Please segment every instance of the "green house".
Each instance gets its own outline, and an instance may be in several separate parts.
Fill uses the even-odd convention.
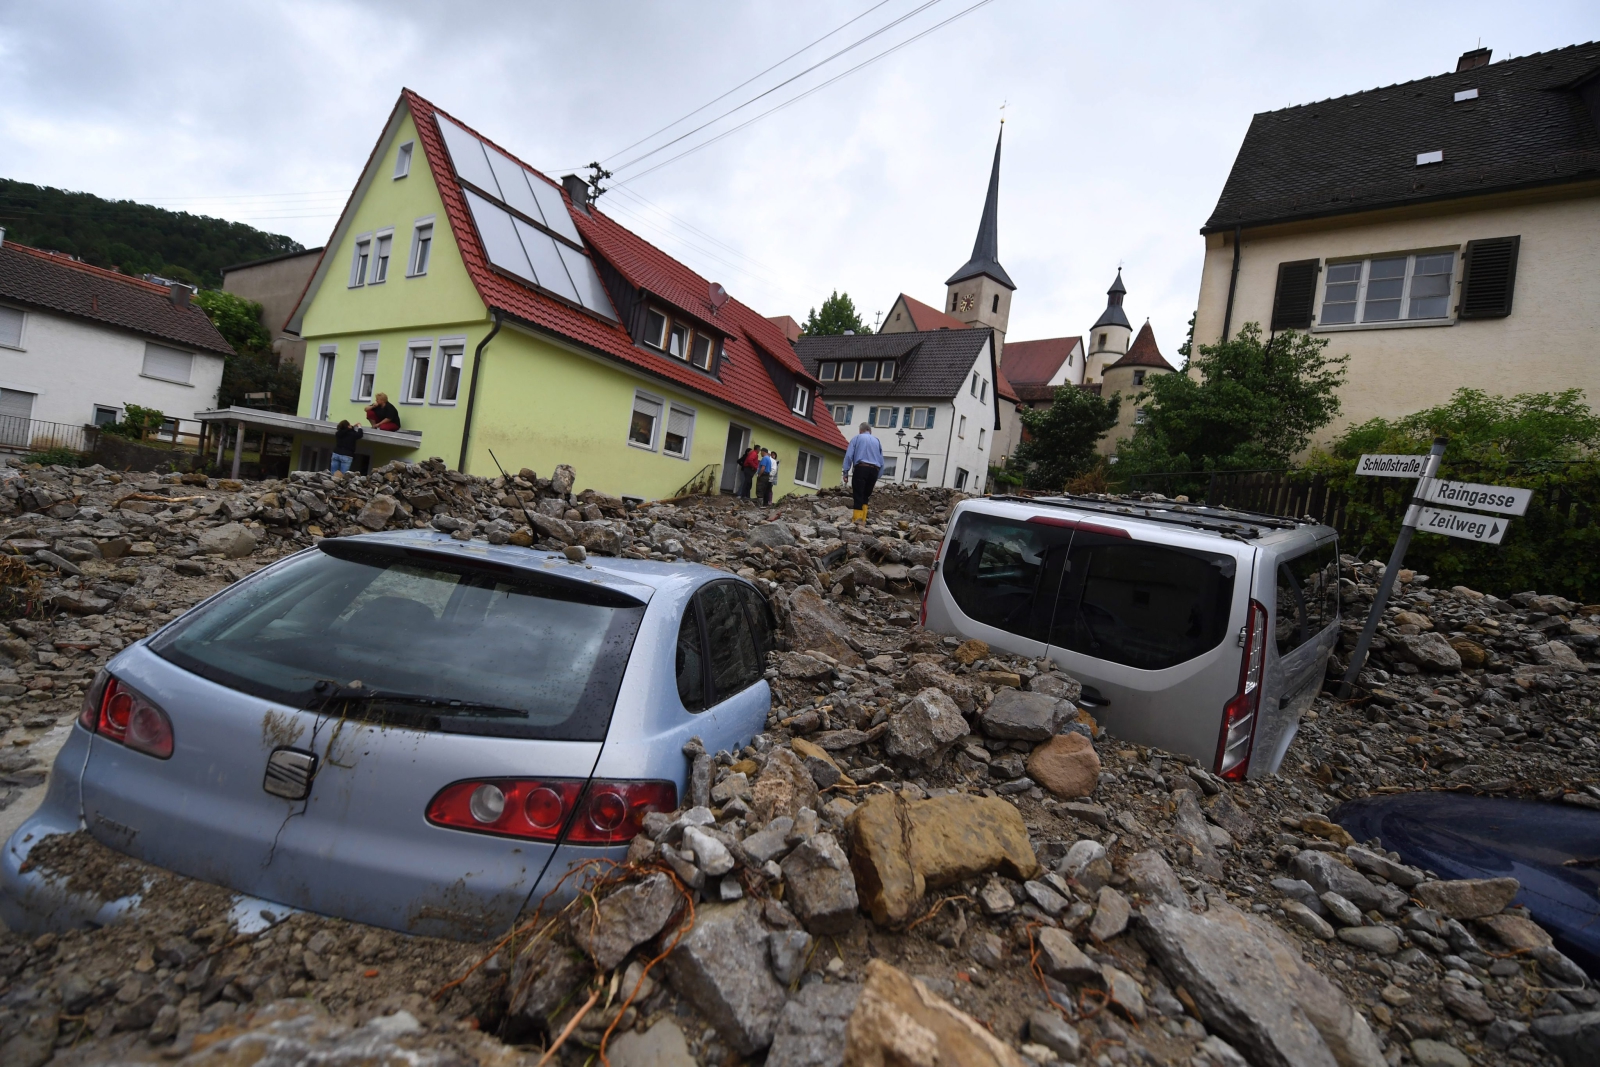
[[[307,342],[299,414],[276,429],[295,433],[294,460],[300,469],[326,467],[339,420],[366,427],[365,410],[381,392],[400,412],[400,432],[371,432],[358,452],[356,468],[441,455],[452,467],[480,476],[527,467],[547,476],[557,463],[572,464],[582,486],[619,496],[656,500],[691,487],[732,490],[737,458],[751,442],[776,450],[781,463],[775,497],[837,482],[845,443],[782,329],[604,214],[575,175],[555,183],[409,90],[402,93],[287,327]]]

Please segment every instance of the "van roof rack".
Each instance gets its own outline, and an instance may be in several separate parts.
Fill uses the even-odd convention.
[[[1106,514],[1180,525],[1243,539],[1258,539],[1266,530],[1293,529],[1306,524],[1307,520],[1173,502],[1134,501],[1119,497],[1063,494],[1058,496],[1036,497],[997,495],[989,499],[1048,506],[1069,507]]]

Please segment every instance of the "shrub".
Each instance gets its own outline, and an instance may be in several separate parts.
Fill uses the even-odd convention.
[[[44,466],[58,465],[70,467],[77,467],[83,464],[84,458],[76,452],[66,448],[58,446],[27,454],[24,458],[25,463],[34,463]]]

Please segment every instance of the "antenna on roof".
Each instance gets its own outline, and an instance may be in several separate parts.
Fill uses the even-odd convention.
[[[720,283],[712,282],[709,287],[709,300],[714,314],[720,311],[729,298],[726,290]]]
[[[600,183],[612,177],[612,172],[603,168],[597,160],[588,165],[591,173],[585,180],[589,188],[589,200],[591,204],[609,190]]]

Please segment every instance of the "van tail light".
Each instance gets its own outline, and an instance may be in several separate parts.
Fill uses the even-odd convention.
[[[601,781],[526,779],[487,779],[457,782],[445,787],[429,802],[425,816],[430,824],[460,830],[553,843],[560,840],[580,844],[616,844],[628,842],[641,831],[644,817],[651,812],[669,812],[677,808],[677,787],[666,781]]]
[[[85,696],[84,706],[78,718],[79,725],[111,741],[158,759],[170,759],[174,748],[174,735],[170,718],[164,710],[129,686],[102,670],[97,675]]]
[[[1226,703],[1219,735],[1215,772],[1220,777],[1230,780],[1243,780],[1247,775],[1257,723],[1266,652],[1267,628],[1267,611],[1259,602],[1251,600],[1244,629],[1240,684],[1237,694]]]

